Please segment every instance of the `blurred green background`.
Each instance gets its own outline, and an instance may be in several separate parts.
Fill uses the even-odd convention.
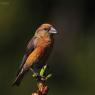
[[[45,22],[48,22],[52,24],[56,28],[59,33],[60,34],[55,36],[55,42],[53,51],[47,63],[50,65],[50,69],[53,74],[53,76],[48,80],[48,84],[50,89],[48,95],[95,95],[95,7],[94,0],[0,0],[0,95],[31,95],[32,91],[36,90],[36,82],[32,77],[31,73],[29,72],[25,77],[20,86],[21,87],[11,87],[11,85],[15,77],[16,73],[21,61],[24,54],[27,43],[32,36],[36,29],[39,25]]]

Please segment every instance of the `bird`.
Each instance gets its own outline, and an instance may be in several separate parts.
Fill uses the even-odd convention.
[[[30,40],[28,43],[28,45],[27,45],[25,53],[22,60],[21,64],[19,68],[15,79],[13,83],[12,82],[12,86],[17,85],[15,86],[19,86],[24,76],[31,68],[36,69],[34,68],[38,69],[36,68],[43,68],[41,67],[45,65],[48,58],[52,50],[54,43],[54,37],[53,35],[58,33],[54,27],[50,24],[46,23],[45,23],[41,25],[40,25],[36,31],[35,31],[34,35]],[[35,68],[32,67],[34,66]]]

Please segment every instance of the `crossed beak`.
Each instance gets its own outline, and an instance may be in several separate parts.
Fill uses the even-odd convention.
[[[50,31],[48,32],[50,33],[57,34],[58,33],[55,28],[51,27]]]

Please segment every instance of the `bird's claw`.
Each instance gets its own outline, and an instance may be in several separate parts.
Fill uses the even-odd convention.
[[[42,67],[39,73],[35,72],[32,68],[30,70],[32,71],[33,75],[31,75],[39,81],[40,79],[40,81],[44,81],[51,77],[53,75],[51,74],[45,75],[46,70],[47,66],[48,65],[46,65]]]

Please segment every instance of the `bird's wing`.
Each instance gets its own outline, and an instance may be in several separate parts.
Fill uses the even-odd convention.
[[[26,61],[29,54],[33,51],[35,46],[34,43],[35,37],[33,37],[29,42],[26,49],[25,55],[24,55],[20,66],[18,70],[17,75],[18,75]]]

